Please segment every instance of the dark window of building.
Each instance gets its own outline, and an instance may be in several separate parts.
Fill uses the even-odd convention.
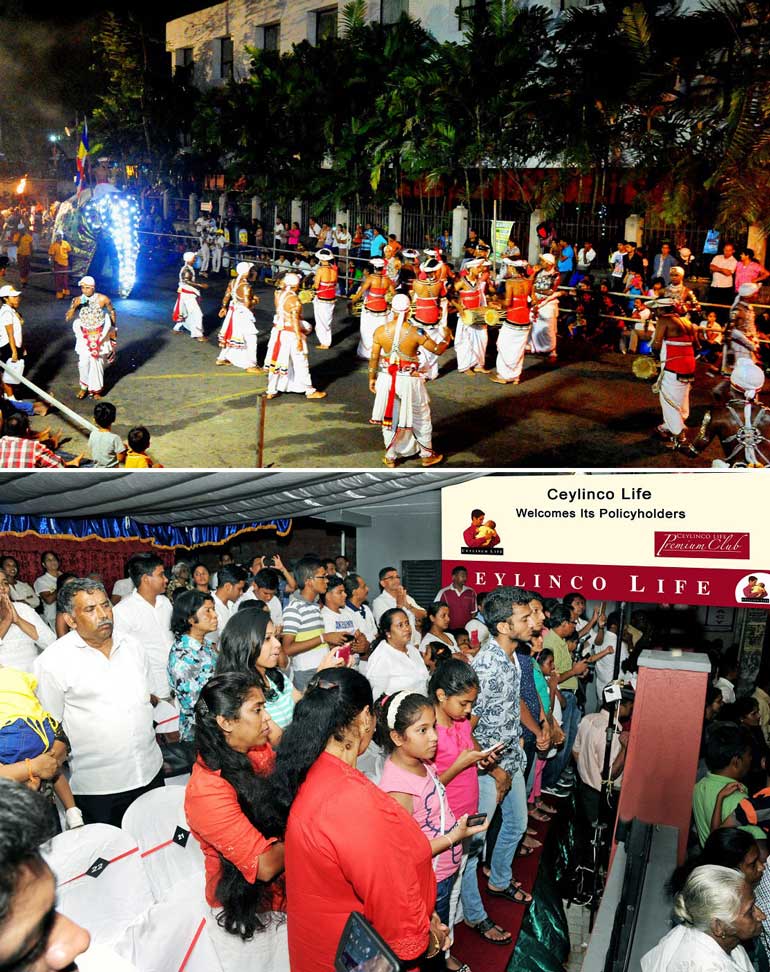
[[[459,29],[463,30],[481,21],[487,20],[489,0],[460,0],[457,9]]]
[[[228,37],[219,38],[220,52],[220,78],[229,79],[233,77],[233,43],[232,38]]]
[[[409,5],[408,0],[381,0],[380,22],[384,25],[389,25],[397,23],[403,14],[408,14],[409,10]]]
[[[316,43],[329,38],[337,37],[337,9],[336,7],[328,9],[316,11]]]
[[[263,49],[270,51],[278,51],[280,48],[280,23],[266,25],[263,29]]]

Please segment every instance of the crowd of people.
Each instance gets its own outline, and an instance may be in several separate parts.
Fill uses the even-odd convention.
[[[557,809],[548,803],[581,783],[581,762],[599,772],[586,732],[581,736],[573,686],[616,642],[610,619],[597,610],[584,620],[585,601],[577,594],[555,603],[531,591],[508,587],[478,593],[467,584],[467,569],[458,564],[434,602],[424,608],[405,590],[396,567],[381,568],[376,598],[346,558],[303,557],[290,569],[276,556],[238,565],[224,552],[213,576],[203,564],[178,561],[170,572],[155,554],[134,555],[110,595],[97,576],[76,577],[64,571],[54,551],[44,551],[35,583],[24,582],[14,557],[3,557],[0,584],[0,700],[16,699],[1,736],[3,775],[47,794],[48,824],[69,827],[98,822],[119,826],[126,809],[139,795],[162,785],[170,764],[191,769],[186,798],[186,817],[206,856],[206,900],[219,920],[214,945],[228,968],[241,968],[259,934],[288,935],[288,960],[294,968],[328,969],[349,911],[361,909],[404,961],[443,955],[441,968],[464,968],[451,953],[451,932],[461,903],[465,922],[489,943],[507,944],[513,936],[486,914],[479,887],[526,908],[532,897],[512,875],[513,860],[539,846],[527,821],[549,819]],[[163,700],[179,711],[179,738],[157,740],[152,708]],[[577,623],[581,639],[606,644],[586,662],[574,659],[569,648]],[[497,807],[500,824],[493,842],[486,832]],[[489,875],[478,868],[488,858]]]
[[[570,809],[562,800],[575,791],[576,868],[606,868],[606,846],[597,853],[596,824],[613,822],[625,764],[640,652],[666,643],[647,611],[621,615],[570,591],[560,601],[519,587],[472,588],[465,565],[454,565],[449,583],[424,607],[406,590],[395,565],[380,569],[376,597],[346,557],[305,556],[289,566],[277,555],[257,555],[242,565],[224,550],[215,569],[180,559],[170,569],[153,552],[134,555],[109,593],[98,576],[76,577],[47,549],[38,578],[22,578],[14,556],[0,559],[0,759],[0,789],[0,832],[27,803],[26,788],[39,791],[34,840],[92,823],[120,824],[129,805],[173,774],[190,772],[184,800],[188,823],[203,852],[212,941],[224,970],[243,968],[270,938],[278,969],[328,970],[349,912],[360,910],[410,968],[468,970],[451,948],[458,919],[488,943],[510,946],[513,930],[492,920],[483,903],[491,895],[527,909],[533,894],[515,878],[514,861],[540,847],[534,825]],[[701,767],[693,795],[694,846],[686,864],[670,878],[676,924],[642,961],[643,972],[682,972],[684,957],[703,956],[697,968],[767,970],[764,944],[766,835],[762,825],[770,816],[766,786],[770,731],[770,676],[761,675],[752,696],[737,695],[738,661],[734,647],[717,656],[706,700]],[[160,702],[176,707],[179,733],[160,735],[152,714]],[[3,831],[4,868],[15,861]],[[52,931],[41,947],[53,947],[59,927],[52,918]],[[38,848],[25,845],[20,861],[33,861]]]
[[[368,362],[368,386],[374,397],[370,423],[382,429],[387,467],[416,456],[428,467],[445,458],[434,449],[429,384],[443,376],[442,357],[453,345],[459,373],[469,377],[485,376],[498,385],[519,385],[527,353],[555,362],[566,344],[581,345],[593,354],[612,351],[649,361],[644,376],[653,376],[663,419],[657,430],[668,447],[694,458],[719,438],[727,465],[762,465],[770,461],[770,413],[759,400],[769,362],[768,315],[760,303],[762,282],[770,275],[748,247],[738,253],[729,241],[709,260],[710,287],[701,302],[690,279],[699,266],[686,246],[674,251],[667,241],[648,254],[633,241],[621,241],[601,260],[592,241],[569,242],[553,231],[540,241],[540,258],[531,266],[512,239],[499,259],[473,229],[469,230],[458,266],[450,258],[451,237],[446,229],[421,250],[405,247],[395,234],[371,224],[333,227],[312,217],[304,230],[279,218],[269,233],[259,225],[264,249],[233,241],[228,221],[204,214],[195,222],[196,246],[183,252],[172,316],[174,332],[208,345],[200,297],[216,276],[228,275],[221,301],[216,364],[267,376],[266,397],[294,392],[319,401],[329,394],[315,386],[310,366],[310,337],[315,332],[317,350],[326,351],[334,344],[341,300],[361,322],[356,356]],[[72,298],[64,319],[72,325],[79,372],[78,399],[103,397],[107,370],[118,354],[118,315],[108,295],[99,292],[93,275],[79,278],[75,297],[71,292],[69,242],[57,236],[48,253],[56,278],[56,297]],[[20,309],[25,281],[19,266],[20,283],[0,285],[0,360],[14,368],[3,373],[4,400],[26,415],[44,406],[16,396],[25,365],[24,318]],[[149,455],[150,435],[145,426],[135,426],[121,448],[89,449],[95,465],[157,466]],[[690,389],[699,370],[714,382],[714,404],[698,431],[688,430]],[[19,447],[18,436],[0,441],[0,467],[18,468],[21,462],[54,467],[60,463],[36,446]],[[261,284],[274,284],[272,327],[261,347],[255,314]]]

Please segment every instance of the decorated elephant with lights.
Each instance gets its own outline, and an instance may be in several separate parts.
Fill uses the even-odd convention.
[[[112,289],[124,298],[129,296],[136,279],[136,267],[139,248],[138,228],[139,208],[135,198],[117,189],[109,183],[103,182],[84,190],[61,203],[57,212],[53,234],[62,234],[72,247],[71,268],[73,273],[80,276],[90,273],[100,278],[100,286],[104,287],[102,280],[105,263],[109,262],[113,284]]]

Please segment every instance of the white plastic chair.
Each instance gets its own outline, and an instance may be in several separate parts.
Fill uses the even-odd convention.
[[[172,704],[164,700],[159,700],[153,709],[153,720],[156,725],[156,732],[161,733],[170,733],[179,731],[179,710]]]
[[[139,972],[224,972],[209,936],[209,927],[213,920],[205,900],[205,880],[202,872],[190,875],[170,889],[163,900],[154,904],[128,928],[114,947],[121,956],[134,963]]]
[[[136,841],[126,831],[104,824],[92,824],[57,835],[42,850],[43,856],[56,877],[59,909],[66,916],[88,930],[96,944],[109,946],[116,942],[126,928],[154,903],[153,897]]]
[[[164,899],[172,887],[190,877],[204,872],[204,858],[199,844],[190,831],[184,812],[185,788],[178,786],[156,788],[142,795],[130,805],[123,818],[122,828],[139,846],[141,859],[149,880],[155,901],[159,902]]]

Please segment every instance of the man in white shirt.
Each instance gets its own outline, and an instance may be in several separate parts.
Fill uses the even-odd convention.
[[[11,556],[5,556],[0,563],[0,568],[5,572],[10,588],[10,596],[12,601],[17,602],[23,602],[33,609],[37,609],[41,602],[39,597],[34,591],[32,587],[19,579],[19,565],[15,558]]]
[[[34,592],[38,594],[44,604],[43,613],[44,621],[55,631],[57,584],[58,577],[61,573],[59,560],[55,552],[49,550],[43,552],[41,556],[41,563],[45,572],[34,581]]]
[[[154,553],[141,553],[129,559],[127,566],[128,572],[135,589],[133,593],[119,602],[115,607],[113,613],[115,629],[131,636],[141,644],[148,658],[151,675],[151,692],[160,699],[170,698],[167,670],[169,651],[175,639],[170,629],[172,604],[164,594],[168,583],[163,562]]]
[[[619,616],[618,612],[611,612],[606,619],[606,628],[599,621],[596,634],[593,640],[593,647],[601,650],[614,649],[611,653],[597,659],[594,665],[594,676],[597,701],[599,708],[603,703],[603,692],[605,687],[613,679],[615,662],[615,655],[617,651]],[[623,677],[622,666],[628,657],[631,640],[631,635],[625,630],[621,639],[620,653],[621,677]]]
[[[216,590],[219,585],[218,572],[221,568],[235,563],[235,559],[229,551],[224,551],[219,555],[218,568],[212,575],[210,583],[213,590]]]
[[[350,646],[352,651],[360,655],[365,653],[368,648],[368,639],[360,633],[354,614],[346,605],[347,595],[344,582],[338,575],[328,578],[326,593],[321,611],[325,632],[342,632],[351,638]]]
[[[0,666],[31,672],[39,650],[43,650],[55,640],[55,635],[38,614],[24,602],[13,602],[10,597],[10,584],[6,571],[0,571]]]
[[[412,630],[411,643],[417,646],[421,640],[421,633],[417,622],[426,617],[427,612],[410,597],[401,583],[400,575],[395,567],[383,567],[379,573],[379,580],[382,591],[372,604],[372,608],[375,619],[379,624],[380,617],[386,610],[398,607],[402,609],[408,617]]]
[[[350,571],[350,561],[345,555],[340,555],[335,558],[336,572],[343,580],[347,577]]]
[[[283,621],[283,611],[280,599],[277,596],[280,582],[278,572],[271,568],[262,568],[252,577],[250,587],[238,600],[236,604],[236,610],[241,603],[248,600],[258,600],[263,602],[267,607],[270,613],[271,619],[276,629],[276,634],[280,634]]]
[[[580,273],[587,274],[591,273],[592,267],[597,255],[591,242],[586,241],[583,246],[579,249],[577,259],[577,268]]]
[[[218,628],[211,640],[219,644],[225,626],[236,610],[236,603],[243,593],[248,576],[245,569],[233,563],[222,567],[217,573],[218,585],[213,596],[213,600],[218,620]]]
[[[372,611],[366,602],[369,592],[369,588],[365,581],[360,575],[353,573],[348,573],[344,579],[344,583],[347,596],[346,606],[353,616],[357,630],[365,637],[370,645],[378,637],[378,628]]]
[[[134,585],[130,577],[126,576],[116,581],[112,588],[111,601],[113,605],[119,604],[121,600],[131,595],[135,590]]]
[[[714,256],[709,268],[712,275],[709,293],[709,303],[732,305],[735,293],[734,276],[738,263],[734,255],[734,247],[732,243],[724,243],[723,254]],[[729,307],[716,308],[719,321],[727,321]]]
[[[39,698],[43,707],[62,723],[71,745],[71,788],[86,823],[106,823],[119,827],[126,808],[142,793],[163,785],[163,758],[156,741],[150,687],[150,668],[147,654],[132,636],[113,631],[113,609],[103,585],[85,577],[71,580],[61,591],[60,602],[70,632],[53,643],[38,659],[35,666]]]

